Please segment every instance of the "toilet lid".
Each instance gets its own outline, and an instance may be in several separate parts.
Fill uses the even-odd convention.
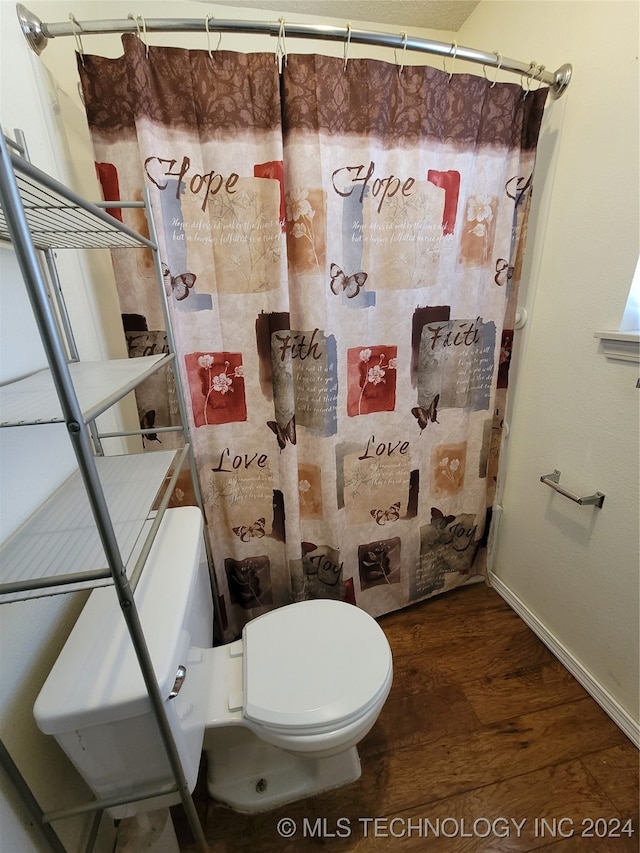
[[[259,724],[288,729],[301,727],[322,730],[364,713],[389,687],[392,674],[391,651],[384,632],[371,616],[353,605],[331,600],[310,600],[286,606],[252,620],[244,627],[244,715]]]

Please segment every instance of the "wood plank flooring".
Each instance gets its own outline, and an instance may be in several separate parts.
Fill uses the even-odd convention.
[[[212,853],[298,853],[302,851],[383,851],[445,853],[506,853],[538,850],[542,853],[635,853],[640,849],[638,811],[638,753],[634,746],[494,590],[480,584],[462,588],[379,619],[394,655],[394,685],[377,724],[359,746],[363,775],[355,784],[256,816],[239,815],[210,801],[201,777],[194,797]],[[196,850],[180,807],[172,812],[181,851]],[[296,830],[290,838],[282,838],[277,827],[282,818],[295,820]]]

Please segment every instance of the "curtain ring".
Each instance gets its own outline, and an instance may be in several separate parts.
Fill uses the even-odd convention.
[[[215,15],[207,15],[205,18],[205,27],[207,34],[207,45],[209,57],[213,59],[213,56],[210,43],[210,35],[209,20],[215,20]],[[220,30],[218,34],[219,35],[217,44],[215,49],[216,53],[220,48],[222,37],[222,31]]]
[[[352,24],[348,22],[347,27],[347,36],[344,47],[344,52],[343,71],[346,71],[348,59],[348,53],[350,45],[351,38]]]
[[[209,20],[210,18],[214,18],[214,16],[207,14],[205,17],[205,28],[207,36],[207,48],[209,56],[212,60],[213,57],[211,47],[210,39]]]
[[[539,66],[533,61],[529,63],[529,67],[527,72],[525,72],[526,76],[526,89],[524,92],[524,99],[528,95],[531,90],[531,79],[533,75],[533,70]],[[521,78],[521,85],[524,90],[525,85]]]
[[[543,82],[542,79],[542,74],[544,73],[546,66],[544,65],[538,65],[537,68],[538,69],[536,73],[533,77],[534,81],[536,78],[538,81],[538,86],[536,92],[541,87]]]
[[[502,64],[503,59],[502,54],[498,52],[494,52],[494,54],[498,60],[495,74],[494,79],[491,84],[491,89],[496,84],[498,72],[499,72]],[[483,63],[483,75],[485,80],[489,81],[489,78],[487,74],[486,64]]]
[[[276,62],[281,72],[283,65],[286,66],[287,62],[287,58],[286,43],[285,39],[286,35],[285,30],[285,21],[283,17],[279,17],[279,24],[280,24],[275,56]]]
[[[502,64],[503,58],[502,54],[500,52],[496,52],[496,57],[498,58],[498,62],[493,82],[491,84],[490,88],[492,88],[496,85],[498,74],[500,70]]]
[[[401,62],[398,71],[399,75],[403,71],[406,52],[408,36],[406,32],[400,32],[403,38]],[[397,66],[398,65],[397,58],[397,52],[394,48],[394,58]]]
[[[69,19],[72,24],[73,34],[76,42],[76,46],[81,59],[82,65],[84,65],[84,51],[82,43],[80,34],[81,28],[75,17],[73,13],[69,13]]]
[[[145,52],[147,59],[149,56],[149,45],[147,39],[146,22],[144,17],[140,15],[134,15],[130,12],[127,18],[133,20],[136,26],[138,38],[142,41],[145,46]],[[142,23],[142,29],[140,25],[140,20]]]
[[[453,70],[458,48],[457,41],[451,43],[449,55],[453,54],[452,62],[451,67],[451,71],[448,75],[448,79],[450,83],[453,74]],[[443,70],[447,73],[445,57],[443,60]]]

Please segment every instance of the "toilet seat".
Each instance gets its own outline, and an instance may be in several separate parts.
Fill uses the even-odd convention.
[[[243,668],[243,716],[254,724],[286,734],[320,734],[342,728],[359,719],[384,700],[390,688],[392,676],[392,659],[388,642],[380,626],[365,611],[343,602],[322,599],[301,602],[272,611],[249,622],[243,630],[244,663]]]

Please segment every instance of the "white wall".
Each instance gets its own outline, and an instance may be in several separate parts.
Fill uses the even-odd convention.
[[[482,1],[458,34],[460,44],[484,45],[511,57],[542,62],[551,70],[570,61],[574,76],[564,97],[548,106],[540,142],[523,298],[530,320],[520,337],[509,417],[511,428],[503,459],[503,513],[494,565],[498,588],[516,599],[551,640],[631,735],[638,720],[638,558],[638,364],[606,360],[594,331],[618,329],[638,256],[639,240],[638,60],[640,7],[634,2],[540,2],[536,0]],[[607,495],[602,510],[576,505],[539,483],[539,477],[558,468],[562,485],[585,496],[599,490]]]
[[[532,319],[522,335],[516,368],[504,503],[505,511],[496,566],[497,574],[630,714],[637,716],[633,652],[637,647],[637,435],[636,369],[604,360],[591,333],[601,327],[617,328],[638,250],[638,187],[637,7],[635,3],[516,0],[483,0],[459,34],[413,30],[411,34],[498,51],[517,59],[534,58],[552,68],[571,60],[576,75],[567,94],[546,113],[540,150],[540,173],[548,175],[547,187],[537,186],[524,298]],[[2,610],[3,694],[0,707],[1,729],[47,808],[62,789],[72,803],[78,800],[73,774],[51,742],[38,733],[27,712],[78,610],[77,598],[59,596]],[[2,69],[0,117],[7,130],[17,126],[27,131],[33,161],[54,172],[58,165],[48,140],[52,124],[40,108],[31,65],[38,62],[28,51],[16,24],[13,0],[0,0],[0,38]],[[118,354],[112,298],[81,272],[72,273],[69,300],[82,328],[92,330],[82,345],[101,354]],[[136,3],[133,12],[150,17],[198,17],[208,12],[222,17],[274,19],[269,13],[199,3],[158,1]],[[570,487],[603,490],[608,497],[600,514],[554,499],[537,478],[558,466]],[[77,83],[73,39],[53,39],[42,56],[68,100],[75,100]],[[27,852],[39,848],[2,788],[0,849]],[[129,1],[73,3],[73,12],[79,20],[126,17],[132,9]],[[24,334],[24,348],[12,343],[9,357],[2,353],[3,379],[33,369],[33,335]],[[250,51],[276,49],[273,38],[224,35],[222,48]],[[35,2],[26,4],[45,21],[67,21],[70,7],[65,1]],[[86,36],[84,50],[116,57],[121,54],[119,36]],[[32,502],[52,487],[40,481],[41,462],[37,459],[33,471],[21,470]],[[152,35],[151,42],[206,47],[206,36]],[[86,133],[72,104],[65,114],[73,116],[74,151],[86,151]],[[30,459],[14,449],[2,461],[2,493],[13,513],[5,476],[12,459]],[[392,52],[352,45],[350,55],[392,59]],[[317,42],[286,40],[289,52],[319,50]],[[75,849],[78,828],[60,826],[70,850]],[[9,528],[28,512],[29,501],[22,499]],[[342,55],[342,45],[326,42],[321,52]],[[28,328],[24,304],[17,311],[21,328]],[[3,267],[3,293],[15,274]],[[410,61],[440,64],[438,59],[413,55]],[[57,457],[47,440],[47,459]],[[526,522],[513,512],[521,506]],[[474,70],[460,62],[455,70]],[[69,462],[54,474],[59,480]]]

